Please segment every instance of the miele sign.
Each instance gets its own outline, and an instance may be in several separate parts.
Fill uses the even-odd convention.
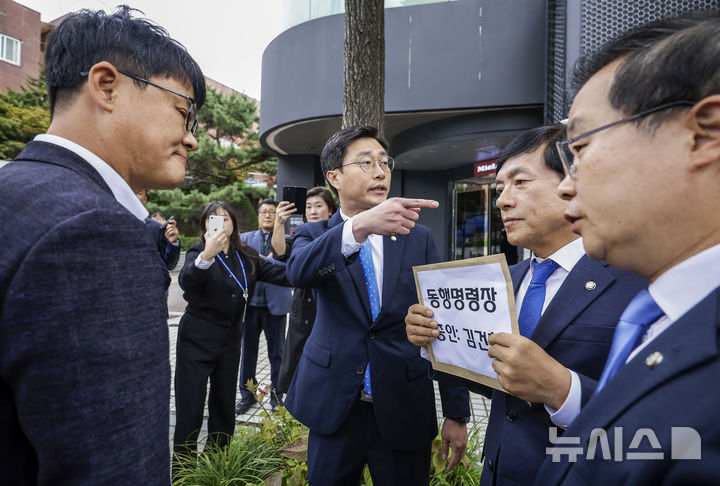
[[[497,167],[497,158],[481,161],[474,164],[474,177],[481,177],[489,175],[494,175]]]

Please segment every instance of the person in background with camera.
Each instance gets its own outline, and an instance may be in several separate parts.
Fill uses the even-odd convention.
[[[312,330],[316,314],[316,307],[312,291],[308,289],[296,288],[293,294],[287,334],[280,369],[278,381],[278,393],[287,393],[294,374],[299,362],[306,341]],[[313,222],[327,220],[338,208],[330,190],[320,186],[308,189],[303,222]],[[278,204],[273,235],[271,243],[276,253],[276,258],[281,261],[285,261],[290,254],[292,246],[292,238],[283,238],[284,232],[284,225],[290,215],[297,212],[294,203],[283,201]]]
[[[256,401],[255,397],[245,386],[249,380],[257,381],[255,377],[260,337],[261,332],[264,333],[267,344],[267,352],[271,370],[271,383],[270,406],[273,410],[280,402],[277,390],[277,383],[285,337],[286,323],[286,316],[290,309],[291,293],[290,289],[262,283],[258,286],[249,306],[243,334],[239,387],[241,398],[235,409],[237,415],[246,413]],[[241,240],[265,257],[272,258],[274,253],[271,242],[275,222],[277,202],[271,199],[265,199],[258,204],[258,230],[244,233],[240,236]]]
[[[179,456],[186,456],[197,447],[197,440],[202,424],[208,378],[210,379],[208,433],[208,442],[226,446],[234,432],[235,420],[234,412],[243,323],[258,281],[289,286],[284,266],[270,262],[260,256],[254,249],[240,241],[237,230],[237,219],[232,209],[223,202],[212,202],[204,210],[201,217],[201,241],[188,249],[184,266],[180,272],[179,281],[188,305],[179,325],[178,333],[175,382],[176,422],[174,438],[174,451]],[[213,234],[208,231],[210,215],[223,217],[223,229]]]
[[[168,298],[168,291],[171,281],[169,271],[175,268],[179,260],[180,252],[179,230],[177,228],[177,223],[173,217],[160,223],[153,214],[153,217],[143,219],[145,224],[150,231],[163,263],[165,290],[165,297]],[[136,191],[136,196],[144,206],[147,202],[147,190]]]

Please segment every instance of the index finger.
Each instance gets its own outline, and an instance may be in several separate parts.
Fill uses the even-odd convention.
[[[439,207],[439,202],[434,200],[420,199],[397,198],[398,200],[404,207],[412,209],[421,208],[435,208]]]
[[[509,346],[513,338],[513,334],[502,332],[494,333],[489,337],[488,342],[490,344],[497,344],[503,346]]]

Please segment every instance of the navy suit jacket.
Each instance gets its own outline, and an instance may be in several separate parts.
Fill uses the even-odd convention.
[[[264,286],[266,295],[269,313],[278,316],[286,314],[290,311],[290,305],[292,297],[292,293],[290,288],[264,282],[257,282],[257,286]],[[253,248],[261,254],[263,247],[263,232],[259,228],[258,230],[241,234],[241,240]],[[272,262],[284,266],[286,263],[273,259],[268,259]]]
[[[540,470],[535,484],[544,486],[557,484],[574,485],[598,484],[603,486],[616,484],[641,485],[720,485],[720,423],[718,410],[720,402],[720,288],[715,290],[656,338],[617,373],[599,393],[591,399],[578,417],[565,432],[565,437],[580,437],[581,455],[571,464],[564,455],[556,464],[548,457]],[[605,461],[599,444],[592,460],[588,459],[589,435],[594,428],[605,428],[609,450]],[[653,449],[651,439],[646,435],[637,446],[631,443],[638,432],[642,428],[650,429],[660,446]],[[633,459],[629,454],[639,452],[662,453],[662,459]],[[674,454],[700,452],[700,459],[672,459]],[[615,440],[622,441],[622,461],[617,458]],[[647,359],[652,353],[661,353],[662,361]]]
[[[150,218],[146,218],[145,223],[148,228],[151,232],[151,234],[162,260],[165,264],[168,270],[173,270],[176,266],[179,260],[180,252],[180,244],[175,245],[170,243],[165,236],[163,225],[159,222]]]
[[[591,397],[606,360],[619,317],[631,299],[642,289],[647,287],[647,281],[633,274],[593,260],[585,254],[575,265],[546,309],[530,338],[555,359],[578,374],[581,384],[583,405]],[[485,464],[481,485],[531,484],[546,455],[545,448],[549,446],[549,428],[554,426],[543,404],[526,402],[506,393],[466,381],[469,389],[493,398],[484,445]],[[509,267],[516,293],[531,263],[529,259]],[[593,282],[597,285],[591,291],[586,288],[586,282]],[[439,374],[440,379],[446,379],[449,375]]]
[[[358,400],[366,365],[371,362],[374,413],[380,435],[395,450],[411,450],[427,445],[437,435],[438,429],[432,380],[428,378],[428,361],[420,357],[419,350],[406,339],[404,319],[409,306],[417,302],[412,266],[438,261],[437,251],[429,229],[418,225],[407,235],[398,235],[395,242],[388,235],[382,239],[384,247],[382,306],[376,320],[372,320],[364,274],[357,252],[346,259],[341,252],[343,220],[338,210],[329,220],[301,225],[296,233],[287,267],[289,280],[297,287],[316,289],[317,314],[314,327],[308,339],[285,401],[285,406],[294,416],[316,433],[328,435],[336,432],[347,417],[353,404]],[[442,386],[441,393],[444,415],[452,417],[470,416],[467,390]]]
[[[169,448],[168,439],[170,384],[169,347],[160,259],[144,224],[119,204],[99,174],[81,157],[52,143],[30,142],[14,162],[0,170],[0,238],[3,242],[3,255],[0,261],[0,450],[0,485],[69,485],[88,484],[169,485]]]
[[[171,278],[169,273],[176,265],[179,259],[180,251],[180,245],[173,245],[165,238],[161,223],[150,218],[145,218],[144,222],[151,234],[159,253],[163,270],[164,280],[164,284],[166,291],[171,283]]]

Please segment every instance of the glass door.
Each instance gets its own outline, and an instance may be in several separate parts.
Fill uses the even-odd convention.
[[[509,264],[517,263],[518,257],[517,249],[507,242],[500,212],[495,205],[495,186],[494,177],[486,177],[460,180],[454,183],[453,192],[453,234],[451,240],[451,258],[455,260],[501,253],[505,253]]]

